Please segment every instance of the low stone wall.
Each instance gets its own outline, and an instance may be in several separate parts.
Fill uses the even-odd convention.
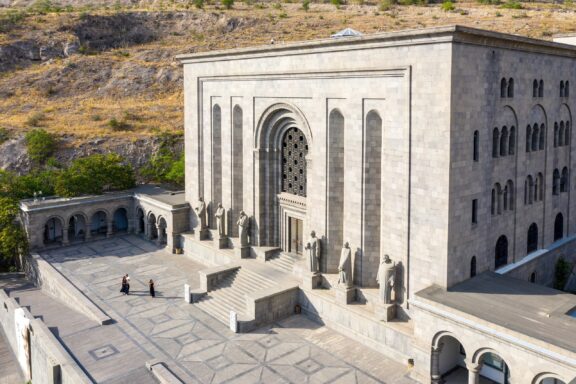
[[[26,308],[22,308],[18,303],[7,295],[4,290],[0,290],[0,325],[13,351],[17,356],[17,349],[15,311],[21,308],[24,312],[25,317],[30,321],[30,339],[31,361],[32,372],[31,373],[31,379],[34,384],[87,384],[93,382],[85,373],[59,342],[44,323],[39,319],[34,318]]]
[[[184,256],[198,263],[208,266],[217,266],[230,263],[230,258],[225,253],[213,248],[213,244],[211,241],[201,242],[195,239],[193,234],[182,234],[182,242],[184,250]]]
[[[25,269],[27,277],[45,292],[58,299],[73,309],[78,311],[102,325],[110,324],[114,321],[78,289],[65,277],[49,263],[37,254],[31,254],[27,259]]]
[[[201,291],[209,292],[215,288],[219,283],[221,281],[232,273],[240,269],[240,265],[234,264],[228,264],[220,266],[204,269],[199,271],[200,289]]]
[[[264,290],[246,295],[246,304],[247,308],[246,313],[250,320],[245,323],[239,320],[239,332],[247,332],[260,326],[272,323],[290,316],[294,314],[295,307],[298,302],[299,289],[298,285],[281,286],[273,287]]]
[[[374,316],[356,309],[352,306],[336,303],[334,298],[324,294],[302,289],[299,295],[299,302],[305,315],[313,320],[326,325],[343,334],[401,363],[406,364],[408,360],[413,357],[412,346],[413,335],[408,325],[387,323],[376,320]]]
[[[576,237],[571,237],[557,241],[547,248],[539,250],[514,263],[509,264],[496,271],[497,273],[522,280],[529,281],[531,274],[535,272],[535,283],[550,287],[554,287],[556,262],[561,257],[574,265],[576,262]]]

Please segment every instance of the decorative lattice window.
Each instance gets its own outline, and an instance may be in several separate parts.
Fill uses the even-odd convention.
[[[284,135],[282,139],[282,191],[292,194],[305,197],[306,195],[306,157],[308,150],[308,144],[304,133],[297,128],[290,128]]]

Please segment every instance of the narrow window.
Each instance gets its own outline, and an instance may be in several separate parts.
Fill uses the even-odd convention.
[[[505,185],[503,191],[503,209],[504,211],[508,210],[508,185]]]
[[[532,143],[531,150],[533,151],[537,151],[539,148],[539,129],[537,124],[533,124],[535,125],[532,128]]]
[[[478,201],[477,199],[473,199],[472,202],[472,222],[473,224],[477,224],[477,217]]]
[[[554,229],[554,241],[560,240],[564,237],[563,224],[563,217],[562,213],[558,213],[556,216],[555,220]]]
[[[534,98],[538,97],[538,82],[539,81],[535,80],[533,82],[533,96]]]
[[[508,180],[507,184],[508,192],[508,201],[509,199],[508,206],[510,210],[513,210],[514,208],[514,196],[515,194],[514,189],[514,185],[512,181],[513,180]]]
[[[538,184],[538,188],[537,192],[538,196],[538,201],[542,201],[543,200],[544,192],[544,180],[543,175],[542,173],[538,173],[537,178]]]
[[[532,204],[534,200],[533,192],[534,190],[534,183],[533,179],[531,175],[529,175],[527,181],[528,179],[528,204]]]
[[[531,283],[535,283],[536,279],[536,274],[537,273],[533,272],[532,273],[530,276],[530,281]]]
[[[560,81],[560,97],[564,97],[564,81]]]
[[[512,98],[514,95],[514,82],[513,78],[510,78],[508,81],[507,96],[508,98]]]
[[[546,132],[544,124],[541,124],[540,128],[539,137],[539,150],[544,150],[545,140],[545,134]]]
[[[498,128],[494,128],[493,131],[493,149],[492,153],[494,158],[498,157],[499,147],[499,132]]]
[[[567,121],[565,124],[564,141],[564,145],[570,145],[570,123]]]
[[[565,122],[561,121],[559,127],[558,142],[558,146],[563,146],[564,144],[564,123]]]
[[[498,239],[496,243],[495,250],[495,270],[507,264],[508,252],[508,242],[506,236],[502,235]]]
[[[531,142],[531,127],[529,124],[526,129],[526,151],[527,153],[530,152]]]
[[[527,205],[528,201],[528,179],[525,180],[524,200],[524,204]]]
[[[491,214],[494,215],[495,215],[496,209],[495,210],[496,200],[496,192],[494,188],[492,189],[491,202]]]
[[[558,195],[559,193],[560,175],[560,173],[558,169],[555,169],[553,172],[553,195]]]
[[[566,81],[565,84],[564,97],[569,97],[569,81]]]
[[[473,256],[471,260],[470,267],[470,276],[471,278],[476,276],[476,256]]]
[[[508,154],[512,156],[515,152],[515,127],[513,126],[510,128],[509,139]]]
[[[557,122],[555,122],[554,125],[554,147],[556,147],[558,146],[559,132],[559,127]]]
[[[504,126],[501,131],[500,142],[500,155],[501,157],[506,156],[508,152],[507,148],[508,144],[508,133],[507,128],[508,127]]]
[[[538,97],[540,98],[544,97],[544,83],[542,79],[539,82],[538,93]]]
[[[479,161],[479,131],[476,130],[474,133],[473,144],[473,159],[475,162]]]
[[[537,223],[532,223],[529,228],[528,230],[527,239],[527,254],[529,254],[532,252],[536,251],[538,248],[538,228],[536,224]]]
[[[505,98],[507,93],[507,83],[505,78],[502,78],[501,81],[501,98]]]
[[[501,187],[499,183],[497,183],[496,186],[496,195],[497,200],[496,202],[497,206],[496,210],[498,215],[502,214],[502,198],[503,192]]]
[[[568,180],[569,182],[568,175],[568,168],[566,167],[564,167],[562,171],[560,182],[560,192],[568,192]]]

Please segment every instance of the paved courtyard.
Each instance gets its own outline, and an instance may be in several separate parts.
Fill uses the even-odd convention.
[[[319,325],[302,316],[294,316],[248,334],[234,334],[224,325],[190,304],[185,303],[182,297],[184,283],[198,286],[198,270],[204,267],[180,255],[173,255],[135,236],[126,236],[43,252],[43,256],[48,260],[116,321],[115,325],[102,327],[99,333],[100,343],[106,345],[99,358],[113,365],[127,342],[138,347],[122,353],[122,363],[144,365],[146,360],[158,359],[165,362],[175,374],[188,383],[413,383],[406,375],[406,367],[392,361],[380,354],[324,326]],[[126,273],[131,276],[131,295],[125,296],[120,293],[121,276]],[[148,295],[148,279],[156,281],[157,298],[153,299]],[[107,333],[108,327],[114,327],[116,335]]]

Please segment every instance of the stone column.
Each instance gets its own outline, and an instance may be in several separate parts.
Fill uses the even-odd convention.
[[[431,353],[431,384],[442,384],[443,382],[440,372],[440,356],[442,347],[440,344],[437,348],[433,347]]]
[[[63,230],[63,239],[62,243],[63,245],[67,245],[69,244],[69,240],[68,233],[69,228],[68,226],[64,226],[62,230]]]
[[[107,224],[107,230],[106,237],[110,237],[113,233],[113,221],[108,221]]]
[[[155,226],[157,235],[156,242],[157,245],[160,246],[161,246],[162,242],[162,237],[163,235],[158,224],[151,224]]]
[[[466,362],[466,366],[468,370],[468,384],[479,384],[479,374],[482,367],[482,365],[477,363]]]

